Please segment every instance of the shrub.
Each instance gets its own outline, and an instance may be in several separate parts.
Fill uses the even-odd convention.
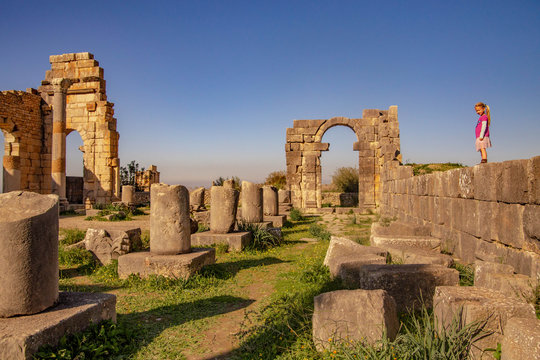
[[[233,180],[234,182],[234,188],[239,191],[241,191],[241,181],[239,177],[235,176],[225,178],[220,176],[219,178],[213,181],[213,185],[218,186],[223,186],[224,182],[228,180]]]
[[[331,233],[327,231],[324,227],[318,224],[314,224],[310,225],[309,230],[308,230],[311,235],[321,240],[324,240],[329,241],[331,237]]]
[[[459,271],[459,285],[462,286],[474,286],[474,270],[472,266],[470,265],[464,265],[460,263],[454,263],[451,267]]]
[[[295,208],[291,208],[289,216],[292,221],[300,221],[304,219],[304,218],[300,210]]]
[[[248,223],[239,223],[238,226],[239,231],[251,232],[252,236],[252,239],[250,243],[247,247],[247,249],[254,250],[266,250],[271,247],[279,246],[283,240],[281,238],[273,234],[269,230],[258,224]]]
[[[349,167],[342,167],[337,169],[332,177],[332,183],[338,191],[343,192],[358,192],[359,180],[359,172],[357,168]]]
[[[266,178],[265,183],[267,185],[271,185],[277,188],[278,189],[285,189],[287,183],[286,176],[286,172],[284,171],[274,171],[269,174]]]

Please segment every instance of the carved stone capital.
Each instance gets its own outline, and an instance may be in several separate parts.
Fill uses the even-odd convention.
[[[63,78],[54,78],[56,79],[52,79],[51,83],[53,86],[53,90],[55,93],[62,92],[66,92],[69,87],[72,83],[73,82],[69,79]]]

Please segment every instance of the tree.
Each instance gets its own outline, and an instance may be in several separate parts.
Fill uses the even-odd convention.
[[[285,189],[287,184],[286,176],[286,172],[284,171],[274,171],[269,174],[266,179],[265,182],[266,185],[271,185],[277,188],[278,189]]]
[[[342,167],[337,169],[332,177],[332,183],[338,191],[343,192],[358,192],[359,180],[359,172],[357,168],[349,167]]]
[[[139,168],[139,164],[134,160],[133,160],[125,166],[124,167],[120,167],[120,174],[121,184],[124,185],[130,185],[135,186],[135,187],[137,191],[136,176],[137,172],[141,172],[145,170],[145,167]]]

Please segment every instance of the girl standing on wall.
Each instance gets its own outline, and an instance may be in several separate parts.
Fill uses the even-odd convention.
[[[489,106],[479,101],[475,106],[475,110],[478,115],[480,115],[475,129],[476,141],[476,150],[481,152],[481,163],[487,163],[487,153],[486,149],[492,146],[489,136],[489,129],[491,117],[490,116],[490,110]]]

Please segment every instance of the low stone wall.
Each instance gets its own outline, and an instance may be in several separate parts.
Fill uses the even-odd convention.
[[[322,204],[330,204],[330,206],[354,207],[358,206],[358,193],[352,193],[330,192],[322,192]]]
[[[385,166],[381,175],[381,215],[387,217],[395,217],[401,220],[430,227],[432,236],[439,238],[443,241],[443,249],[454,254],[465,262],[472,263],[477,259],[512,265],[516,272],[536,278],[540,273],[540,155],[529,159],[492,163],[418,176],[413,176],[412,168],[393,162]]]

